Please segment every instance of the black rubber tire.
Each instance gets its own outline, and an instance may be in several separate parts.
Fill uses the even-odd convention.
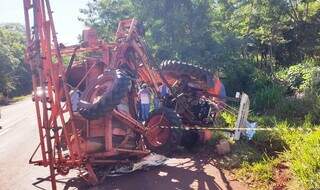
[[[167,156],[170,156],[177,148],[180,145],[183,132],[181,129],[171,128],[170,129],[170,133],[168,141],[162,145],[156,147],[149,143],[146,137],[146,144],[147,148],[153,152]],[[164,115],[170,124],[171,126],[180,127],[181,127],[182,123],[181,119],[178,116],[174,110],[164,107],[162,107],[151,112],[146,126],[148,126],[148,123],[152,117],[153,117],[160,114],[164,114]]]
[[[193,64],[179,61],[173,60],[165,60],[161,62],[161,71],[164,75],[166,72],[170,73],[174,73],[176,74],[192,76],[199,79],[200,80],[207,80],[208,75],[210,78],[212,75],[212,71],[209,69],[204,68],[200,66]]]
[[[103,116],[108,112],[112,111],[116,106],[120,104],[122,98],[126,97],[129,91],[130,79],[120,69],[115,71],[107,71],[98,77],[95,81],[88,85],[88,86],[82,94],[80,98],[80,101],[78,105],[78,110],[81,115],[88,120],[92,120],[97,119]],[[104,93],[98,102],[92,103],[88,102],[88,95],[95,89],[97,85],[101,84],[105,81],[110,81],[110,76],[112,77],[114,82],[110,90]]]

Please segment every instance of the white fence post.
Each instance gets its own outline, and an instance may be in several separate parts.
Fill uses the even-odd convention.
[[[240,128],[244,128],[247,121],[248,116],[249,112],[250,103],[249,96],[247,94],[243,93],[242,92],[241,97],[240,106],[236,123],[235,124],[235,128],[236,128],[233,139],[235,140],[239,140],[242,132],[244,131],[240,130],[238,129]]]

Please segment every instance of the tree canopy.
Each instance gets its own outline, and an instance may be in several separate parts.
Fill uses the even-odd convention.
[[[315,0],[174,0],[159,0],[155,1],[139,0],[99,0],[89,2],[87,8],[80,11],[84,14],[82,19],[87,25],[96,27],[103,38],[111,40],[117,23],[121,19],[129,17],[136,17],[145,23],[146,30],[146,38],[154,51],[155,57],[159,59],[174,58],[195,62],[213,67],[216,63],[220,63],[232,58],[253,58],[264,63],[266,67],[273,65],[291,65],[307,57],[319,58],[319,37],[320,27],[319,23],[320,15],[320,2]]]
[[[320,1],[314,0],[173,0],[91,0],[86,8],[81,10],[82,14],[81,20],[87,25],[96,28],[103,39],[112,40],[119,20],[134,16],[145,24],[145,38],[151,49],[158,63],[164,59],[176,59],[201,65],[208,68],[220,70],[224,78],[227,93],[230,97],[237,91],[245,91],[252,97],[254,110],[273,110],[283,97],[287,97],[308,91],[316,92],[316,97],[320,96],[318,87],[320,64]],[[313,72],[307,75],[300,73]],[[299,83],[304,84],[301,90]]]
[[[5,96],[11,96],[20,95],[29,92],[31,88],[31,80],[29,71],[27,67],[24,63],[24,52],[25,48],[24,43],[24,27],[19,24],[2,24],[0,27],[0,88],[0,92]]]

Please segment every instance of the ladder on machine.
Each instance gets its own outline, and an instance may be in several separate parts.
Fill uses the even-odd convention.
[[[70,155],[66,157],[62,154],[61,141],[62,136],[67,134],[60,131],[66,127],[67,120],[70,121],[72,133],[77,134],[73,121],[73,113],[71,107],[71,103],[66,84],[63,69],[63,62],[58,43],[50,5],[49,0],[23,0],[24,6],[26,33],[26,43],[27,47],[25,60],[30,66],[32,74],[32,79],[37,120],[40,140],[40,144],[36,149],[29,162],[36,165],[49,166],[50,172],[50,179],[53,190],[57,189],[56,184],[56,175],[61,174],[61,163],[65,163],[70,160],[73,164],[77,160],[81,160],[80,146],[78,136],[74,134],[76,148],[72,149],[68,147]],[[33,161],[32,159],[40,147],[42,160]],[[60,92],[63,92],[66,100],[64,104],[61,103],[63,98]],[[42,95],[37,98],[37,91],[42,91]],[[70,145],[68,138],[65,138],[69,147]]]

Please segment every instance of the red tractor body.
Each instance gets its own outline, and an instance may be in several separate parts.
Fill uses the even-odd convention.
[[[96,31],[92,29],[83,30],[84,43],[67,47],[58,43],[50,6],[49,0],[24,0],[27,41],[26,61],[30,65],[32,72],[33,88],[35,92],[40,89],[46,89],[46,95],[34,99],[36,108],[40,140],[39,146],[35,152],[40,148],[42,159],[36,160],[30,159],[30,163],[50,167],[52,188],[56,190],[55,181],[55,175],[67,175],[70,169],[78,169],[82,178],[95,185],[99,180],[99,168],[111,167],[117,164],[127,164],[138,160],[153,151],[162,153],[169,152],[176,146],[181,145],[183,138],[187,139],[192,136],[196,136],[197,141],[203,139],[203,132],[194,131],[184,132],[178,128],[194,126],[212,126],[218,110],[214,110],[212,104],[212,95],[207,91],[212,72],[200,67],[176,61],[165,61],[159,66],[155,64],[142,37],[144,32],[141,23],[134,19],[127,19],[119,22],[114,42],[108,43],[98,39]],[[163,102],[161,107],[154,110],[145,123],[139,121],[137,108],[138,88],[142,83],[147,83],[154,97],[161,99],[159,92],[159,83],[166,84],[171,91],[171,96]]]

